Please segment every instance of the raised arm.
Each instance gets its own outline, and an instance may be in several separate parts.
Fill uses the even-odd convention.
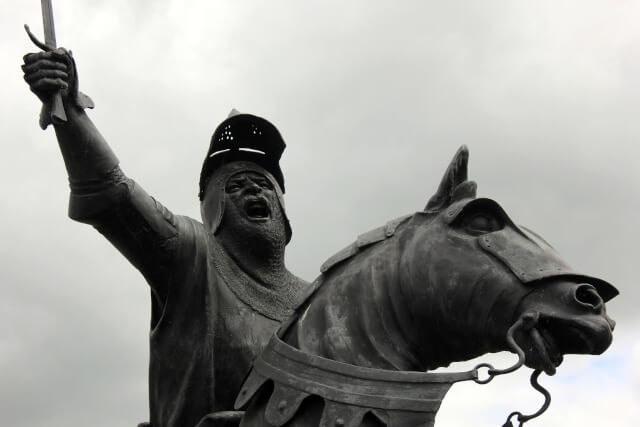
[[[56,92],[61,91],[64,106],[68,122],[54,124],[55,130],[73,190],[74,183],[87,182],[99,180],[111,173],[118,164],[118,159],[84,111],[79,100],[78,81],[75,63],[69,52],[64,49],[60,48],[50,52],[30,53],[24,56],[23,72],[25,81],[29,84],[31,91],[44,103],[48,103]]]
[[[162,302],[166,293],[166,269],[170,268],[177,252],[177,240],[181,230],[189,230],[192,225],[184,226],[186,218],[176,218],[132,180],[126,177],[119,167],[117,158],[105,140],[82,108],[82,100],[79,96],[77,73],[74,61],[69,52],[61,48],[54,51],[28,54],[24,58],[24,77],[31,89],[41,101],[48,102],[55,92],[61,91],[63,103],[67,117],[67,122],[53,124],[69,177],[71,192],[69,208],[69,217],[92,225],[113,243],[146,278]]]

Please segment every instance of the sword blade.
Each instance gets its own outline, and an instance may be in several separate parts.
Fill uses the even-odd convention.
[[[53,12],[51,0],[41,0],[41,5],[43,21],[45,41],[45,44],[54,49],[57,47],[53,15]]]

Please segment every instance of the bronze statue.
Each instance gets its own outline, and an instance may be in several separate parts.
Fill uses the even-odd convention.
[[[308,284],[287,270],[284,264],[285,246],[291,238],[291,231],[284,207],[284,179],[278,163],[286,144],[278,131],[268,120],[235,111],[216,128],[201,172],[200,187],[202,223],[187,217],[175,215],[150,196],[118,167],[118,160],[83,109],[86,105],[78,91],[77,71],[71,54],[63,48],[25,55],[23,69],[31,90],[47,105],[60,92],[66,114],[65,120],[51,120],[44,109],[43,126],[53,123],[68,174],[71,189],[69,217],[90,224],[114,244],[144,276],[150,286],[152,305],[149,372],[150,420],[152,426],[194,426],[206,415],[221,422],[237,422],[239,414],[223,412],[231,409],[242,381],[251,364],[282,320],[292,314],[297,299]]]
[[[515,418],[521,425],[547,409],[550,395],[536,381],[541,371],[553,376],[565,353],[600,354],[611,344],[614,322],[606,314],[605,303],[619,293],[608,282],[573,271],[542,238],[526,228],[515,225],[501,207],[491,199],[476,199],[476,183],[467,180],[468,151],[464,147],[455,155],[438,189],[423,211],[402,217],[358,237],[357,241],[332,257],[321,268],[322,274],[311,286],[285,269],[284,252],[292,233],[284,208],[284,178],[278,163],[286,144],[277,129],[268,120],[235,111],[216,128],[200,176],[201,222],[171,213],[123,173],[114,154],[84,111],[94,103],[78,91],[77,68],[70,52],[56,47],[50,3],[45,10],[45,44],[30,36],[44,52],[24,55],[24,78],[43,104],[40,124],[44,128],[53,123],[71,186],[69,216],[92,225],[116,246],[144,276],[150,286],[152,303],[149,380],[151,426],[283,426],[433,425],[441,401],[452,383],[471,379],[481,384],[526,364],[535,370],[530,382],[545,395],[545,405],[533,415],[509,414],[505,427]],[[502,371],[484,363],[467,372],[439,374],[422,372],[503,349],[518,354],[518,363]],[[479,369],[487,368],[488,378],[480,380]]]
[[[605,303],[619,292],[608,282],[573,271],[539,235],[515,224],[494,200],[476,197],[476,183],[467,180],[467,151],[464,146],[455,156],[438,189],[423,211],[394,220],[358,237],[357,241],[327,261],[314,285],[314,293],[298,308],[296,316],[284,325],[255,364],[236,402],[237,409],[247,409],[241,426],[306,426],[411,425],[432,426],[441,401],[453,381],[474,380],[483,383],[496,375],[508,373],[524,364],[536,370],[531,383],[547,397],[544,407],[531,417],[514,411],[510,416],[522,424],[548,407],[548,396],[536,381],[541,370],[552,376],[565,354],[601,354],[611,344],[614,322],[605,312]],[[422,373],[490,352],[507,351],[519,354],[519,364],[501,371],[485,364],[464,373]],[[478,380],[478,369],[488,367],[489,379]]]

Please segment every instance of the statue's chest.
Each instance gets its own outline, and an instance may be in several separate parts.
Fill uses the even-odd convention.
[[[262,315],[240,300],[236,296],[225,284],[221,283],[218,287],[217,298],[217,315],[214,342],[214,369],[216,404],[222,410],[230,410],[241,384],[253,361],[266,345],[280,323]]]

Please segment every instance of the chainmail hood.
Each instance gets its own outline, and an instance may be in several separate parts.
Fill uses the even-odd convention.
[[[215,235],[218,231],[224,214],[226,194],[225,189],[228,180],[234,175],[240,172],[254,172],[262,175],[269,180],[276,192],[279,205],[285,225],[286,235],[286,243],[290,241],[292,232],[285,209],[283,193],[278,183],[271,173],[261,166],[255,163],[248,161],[235,161],[223,165],[215,170],[209,178],[207,186],[204,190],[204,195],[202,196],[201,211],[203,222],[207,230]]]

